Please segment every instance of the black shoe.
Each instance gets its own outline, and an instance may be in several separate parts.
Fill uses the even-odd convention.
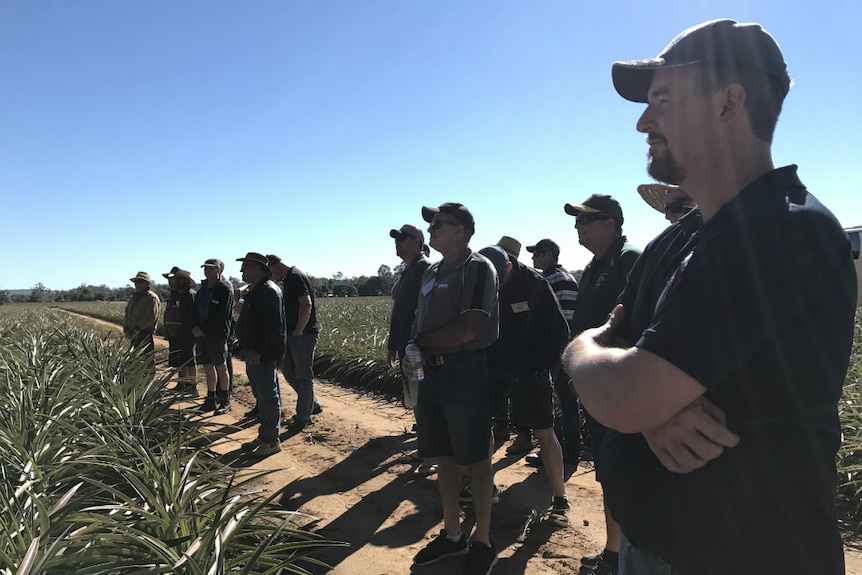
[[[488,545],[475,541],[470,544],[469,552],[461,571],[461,575],[489,575],[499,559],[493,542]]]
[[[254,405],[254,406],[245,413],[243,417],[246,419],[254,419],[259,417],[259,409],[257,404]]]
[[[414,557],[413,562],[416,565],[426,565],[434,563],[445,558],[467,554],[470,551],[466,537],[463,532],[459,540],[453,541],[447,538],[447,533],[445,529],[441,529],[440,533],[424,548]]]
[[[312,415],[316,415],[321,413],[324,411],[323,410],[320,404],[315,404],[313,407],[312,411]]]
[[[203,403],[200,407],[200,411],[205,412],[215,411],[217,407],[216,399],[215,396],[207,396]]]
[[[288,431],[292,431],[293,432],[297,431],[301,431],[305,428],[314,424],[311,420],[299,420],[294,418],[287,427]]]
[[[215,415],[222,415],[227,413],[232,410],[231,404],[229,399],[221,401],[218,407],[215,411]]]
[[[541,457],[541,453],[528,453],[524,458],[525,463],[533,467],[540,468],[544,468],[544,463]]]
[[[549,512],[548,519],[552,522],[561,527],[567,527],[569,524],[569,506],[567,498],[564,496],[555,496],[553,498],[551,511]]]
[[[473,503],[473,497],[472,490],[471,486],[466,486],[460,490],[459,495],[459,503]],[[499,503],[500,499],[500,492],[496,485],[493,485],[491,503],[495,504]]]
[[[618,566],[610,564],[610,563],[604,560],[603,556],[600,556],[598,562],[590,569],[586,571],[585,575],[618,575]],[[579,573],[584,573],[584,567],[583,562]]]

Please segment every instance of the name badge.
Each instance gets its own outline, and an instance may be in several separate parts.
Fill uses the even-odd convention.
[[[512,304],[511,306],[514,313],[519,313],[529,311],[529,301],[523,301],[521,302],[517,302]]]

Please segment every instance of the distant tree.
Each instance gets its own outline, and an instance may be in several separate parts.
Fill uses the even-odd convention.
[[[332,292],[333,296],[338,297],[351,297],[356,296],[358,292],[357,288],[353,284],[347,283],[341,283],[333,285]]]
[[[380,278],[381,277],[391,276],[392,274],[391,268],[387,265],[386,264],[382,264],[378,269],[377,274]]]
[[[342,281],[346,279],[344,275],[341,271],[339,271],[331,277],[333,279],[337,281]]]
[[[42,302],[47,300],[50,295],[50,291],[40,282],[33,286],[29,298],[29,302]]]

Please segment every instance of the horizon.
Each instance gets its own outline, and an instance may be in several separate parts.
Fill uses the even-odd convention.
[[[652,182],[645,169],[647,146],[634,126],[644,107],[621,99],[612,87],[610,69],[614,61],[653,57],[679,32],[702,21],[722,17],[762,24],[780,44],[794,82],[778,124],[772,149],[776,166],[798,163],[800,178],[846,228],[862,224],[862,205],[855,201],[855,151],[862,122],[852,96],[862,84],[852,72],[862,53],[855,25],[862,16],[862,4],[728,0],[719,7],[665,0],[647,6],[631,1],[604,5],[555,0],[530,5],[514,0],[480,0],[463,4],[369,0],[361,3],[263,0],[250,5],[204,2],[114,2],[95,0],[87,3],[0,3],[0,67],[8,89],[0,93],[0,106],[7,111],[0,134],[0,181],[5,219],[0,237],[8,247],[0,256],[0,289],[25,289],[40,282],[54,291],[86,285],[122,285],[140,269],[156,278],[175,265],[194,272],[207,257],[226,261],[225,275],[239,277],[239,258],[249,251],[275,253],[313,277],[360,276],[400,264],[388,231],[405,223],[422,224],[421,208],[456,200],[468,206],[478,223],[471,246],[475,251],[508,234],[527,246],[549,237],[561,246],[560,264],[571,270],[583,269],[593,255],[578,244],[573,219],[562,212],[563,203],[582,201],[592,193],[611,193],[623,206],[627,239],[641,249],[668,224],[636,194],[636,185]]]

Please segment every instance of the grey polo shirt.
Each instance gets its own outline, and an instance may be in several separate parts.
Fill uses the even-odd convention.
[[[489,317],[483,324],[477,338],[462,345],[448,348],[423,348],[426,353],[434,355],[442,355],[464,350],[484,349],[497,339],[499,327],[498,304],[498,280],[496,272],[491,262],[468,247],[458,257],[455,263],[441,271],[442,261],[434,263],[423,274],[420,291],[416,319],[412,330],[414,337],[417,333],[432,332],[458,320],[461,314],[468,311],[478,311]]]

